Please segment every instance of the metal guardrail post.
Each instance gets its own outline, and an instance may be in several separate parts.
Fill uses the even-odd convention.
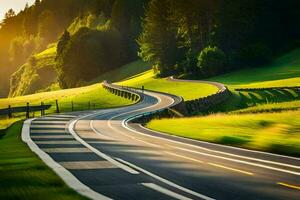
[[[74,102],[72,100],[71,105],[71,110],[73,113],[74,109]]]

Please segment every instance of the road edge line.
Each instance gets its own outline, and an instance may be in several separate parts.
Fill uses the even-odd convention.
[[[78,180],[74,175],[59,164],[51,158],[48,154],[43,151],[34,143],[30,137],[30,128],[31,122],[36,119],[34,118],[35,119],[31,119],[24,121],[22,129],[21,134],[22,141],[28,145],[32,152],[33,152],[50,168],[65,182],[67,186],[74,190],[78,193],[84,196],[95,200],[99,199],[106,200],[113,200],[109,198],[96,192]]]

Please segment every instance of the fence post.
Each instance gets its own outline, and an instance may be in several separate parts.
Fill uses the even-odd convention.
[[[43,102],[41,102],[41,111],[40,109],[41,113],[41,117],[42,116],[44,115],[44,111],[43,113],[44,109]]]
[[[8,110],[8,115],[9,119],[12,118],[12,112],[11,105],[9,105]]]
[[[56,100],[56,113],[60,113],[58,102],[58,100]]]
[[[88,105],[88,110],[92,109],[91,108],[91,102],[89,100]]]
[[[74,109],[74,104],[72,100],[71,102],[71,110],[73,113]]]
[[[29,103],[27,101],[26,112],[26,117],[27,119],[31,116],[29,116],[29,110],[30,112],[29,107]]]

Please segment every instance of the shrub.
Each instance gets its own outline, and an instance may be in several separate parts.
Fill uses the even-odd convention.
[[[200,68],[201,72],[204,76],[213,76],[225,71],[224,67],[226,62],[226,58],[225,54],[222,50],[217,47],[211,47],[209,46],[207,47],[201,51],[198,57],[198,62],[197,66]]]

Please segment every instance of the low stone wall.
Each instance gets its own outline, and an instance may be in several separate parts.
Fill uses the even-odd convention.
[[[224,86],[216,93],[212,95],[206,97],[188,101],[185,101],[186,108],[189,115],[192,115],[201,112],[207,112],[211,108],[225,102],[231,95],[231,94],[230,90],[226,87]]]

